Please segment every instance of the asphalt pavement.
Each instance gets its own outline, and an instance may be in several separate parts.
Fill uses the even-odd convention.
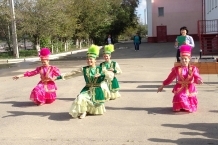
[[[95,116],[88,116],[84,119],[73,119],[68,113],[71,104],[85,84],[82,76],[76,77],[65,81],[61,80],[56,82],[58,89],[57,93],[58,97],[54,104],[39,106],[35,106],[29,99],[30,92],[39,80],[39,76],[35,76],[30,78],[22,78],[16,81],[12,81],[12,76],[24,73],[26,71],[31,70],[40,65],[39,61],[30,61],[8,64],[0,64],[0,121],[1,125],[0,132],[0,145],[34,145],[38,144],[47,145],[218,145],[218,99],[217,95],[218,91],[218,75],[204,74],[202,77],[205,84],[197,86],[199,103],[198,111],[195,113],[177,112],[179,113],[172,112],[172,96],[173,98],[172,88],[175,82],[165,88],[162,93],[157,93],[157,89],[169,73],[175,62],[176,50],[173,46],[173,43],[141,43],[139,51],[135,51],[132,42],[116,44],[116,51],[112,53],[112,59],[118,62],[123,72],[122,74],[117,76],[120,83],[121,88],[120,92],[123,97],[110,101],[105,104],[107,112],[103,115]],[[62,73],[72,71],[82,66],[86,65],[86,51],[60,57],[57,59],[51,60],[51,64],[56,66],[60,69]],[[193,58],[199,58],[199,45],[196,41],[196,46],[193,50]],[[103,61],[102,52],[97,61],[99,63]]]

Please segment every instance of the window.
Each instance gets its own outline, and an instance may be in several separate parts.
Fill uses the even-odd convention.
[[[209,12],[211,12],[212,6],[212,2],[213,1],[209,0]]]
[[[211,3],[212,5],[211,0],[208,0],[206,4],[207,4],[207,13],[208,15],[211,11]]]
[[[164,16],[164,7],[158,7],[158,16]]]
[[[214,0],[212,0],[212,2],[211,7],[213,11],[214,8]]]

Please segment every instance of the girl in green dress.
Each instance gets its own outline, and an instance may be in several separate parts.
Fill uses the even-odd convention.
[[[106,70],[114,73],[114,75],[121,74],[122,72],[122,71],[118,63],[114,61],[111,60],[111,54],[114,50],[114,45],[110,44],[111,45],[106,45],[104,48],[104,56],[103,54],[104,59],[106,60],[99,65],[103,68],[101,69],[106,69]],[[119,92],[119,83],[116,77],[114,76],[115,77],[111,80],[105,79],[105,83],[106,82],[108,86],[110,91],[110,95],[108,95],[106,96],[106,100],[113,100],[121,96]]]
[[[86,84],[85,86],[77,97],[73,102],[70,108],[69,114],[74,118],[78,117],[81,119],[85,118],[87,113],[89,114],[98,115],[102,114],[107,111],[106,110],[104,105],[105,99],[105,93],[109,93],[106,91],[110,89],[106,88],[101,88],[101,84],[106,78],[109,79],[109,80],[113,78],[113,74],[106,70],[102,70],[101,66],[96,66],[96,57],[98,56],[99,52],[99,47],[95,45],[93,45],[88,49],[87,56],[87,63],[88,65],[84,67],[77,71],[71,71],[73,72],[63,74],[56,79],[68,79],[74,76],[77,76],[77,74],[83,74]]]

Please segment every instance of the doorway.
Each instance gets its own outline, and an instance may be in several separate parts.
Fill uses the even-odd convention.
[[[167,26],[157,26],[157,42],[167,42]]]

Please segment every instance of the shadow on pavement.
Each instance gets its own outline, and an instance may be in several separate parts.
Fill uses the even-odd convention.
[[[70,101],[74,101],[76,99],[74,98],[56,98],[57,100]]]
[[[218,90],[202,90],[205,92],[210,92],[217,93],[218,91]]]
[[[8,111],[8,113],[12,114],[10,115],[4,116],[1,118],[13,117],[26,116],[32,116],[47,117],[48,115],[48,119],[56,121],[67,121],[73,118],[68,114],[70,113],[66,112],[60,112],[56,113],[46,112],[32,112],[16,111]]]
[[[121,83],[162,83],[164,81],[118,81]],[[176,82],[171,82],[174,83]]]
[[[157,88],[156,90],[153,90],[149,89],[151,90],[147,89],[142,90],[136,89],[121,89],[120,92],[157,92]],[[161,91],[164,92],[165,92],[165,90]],[[135,97],[135,96],[134,95],[134,97]]]
[[[181,132],[181,134],[186,135],[190,138],[180,138],[176,140],[167,139],[153,138],[147,139],[154,142],[163,143],[173,143],[179,145],[208,145],[206,144],[213,145],[218,145],[218,140],[217,136],[218,132],[218,123],[192,123],[188,124],[164,124],[161,126],[174,128],[176,129],[181,128],[188,129],[191,131],[189,132]],[[198,139],[197,137],[201,136]],[[196,135],[196,138],[193,138],[195,137]],[[204,138],[201,137],[203,136]]]
[[[218,110],[210,110],[212,111],[208,111],[211,112],[218,113]]]
[[[172,107],[157,107],[145,108],[129,107],[117,108],[119,107],[111,107],[107,106],[106,109],[107,110],[122,110],[137,111],[147,111],[147,114],[151,114],[153,115],[160,114],[165,115],[163,114],[172,115],[181,115],[188,114],[190,113],[183,111],[185,112],[180,111],[182,112],[174,112],[172,111]]]
[[[167,144],[169,143],[177,145],[218,145],[218,140],[214,139],[208,139],[196,138],[190,137],[192,138],[182,138],[175,140],[167,139],[151,138],[147,140],[154,142],[155,142],[159,144]]]
[[[35,107],[36,105],[32,102],[28,101],[30,102],[23,102],[11,101],[7,101],[5,102],[0,102],[0,104],[12,104],[13,107],[20,107],[24,108],[29,107]]]
[[[137,88],[157,88],[161,86],[161,84],[159,85],[138,85]],[[173,85],[166,85],[168,86],[164,86],[164,88],[173,88],[175,86]]]

